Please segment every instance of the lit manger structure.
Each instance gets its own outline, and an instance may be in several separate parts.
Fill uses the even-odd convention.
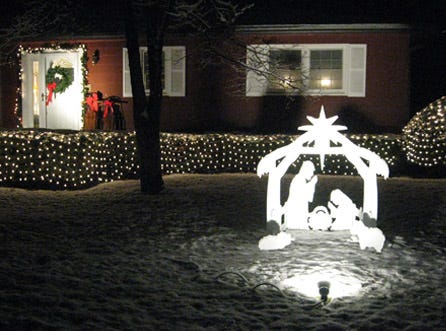
[[[376,227],[378,216],[378,199],[377,178],[380,174],[386,179],[389,175],[389,169],[387,163],[375,153],[365,148],[356,145],[338,131],[348,129],[344,126],[333,125],[339,116],[327,117],[322,105],[319,117],[306,116],[312,125],[299,126],[299,130],[307,131],[288,145],[279,148],[264,156],[260,161],[257,168],[257,175],[261,177],[268,173],[267,201],[266,206],[266,218],[269,235],[259,240],[259,248],[263,250],[278,249],[284,248],[291,243],[293,239],[290,234],[284,233],[287,229],[332,230],[349,230],[360,245],[360,249],[373,248],[380,253],[384,244],[385,238],[381,230]],[[313,162],[305,160],[301,165],[300,170],[292,180],[290,186],[288,199],[282,206],[281,201],[281,180],[289,168],[301,155],[319,155],[321,171],[324,169],[325,155],[343,155],[354,166],[364,182],[363,199],[363,205],[358,209],[348,196],[339,189],[332,190],[328,207],[318,205],[312,212],[308,211],[309,203],[313,201],[317,179]]]

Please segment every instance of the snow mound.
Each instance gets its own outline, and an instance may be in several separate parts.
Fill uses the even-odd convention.
[[[268,235],[264,237],[260,240],[258,245],[260,250],[277,250],[282,249],[289,245],[290,245],[293,240],[292,236],[288,233],[284,232],[281,232],[276,235]]]

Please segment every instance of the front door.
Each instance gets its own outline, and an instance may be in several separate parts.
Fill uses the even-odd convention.
[[[82,88],[81,56],[80,52],[74,51],[62,51],[58,52],[27,53],[22,55],[22,124],[24,128],[38,128],[59,129],[80,130],[82,126],[82,103],[83,99]],[[46,80],[46,76],[50,68],[54,69],[50,71],[52,80],[56,80],[56,84],[51,87]],[[57,92],[54,87],[58,84],[62,84],[62,80],[65,80],[63,84],[65,86],[63,92]],[[72,75],[66,75],[63,73],[72,73]]]

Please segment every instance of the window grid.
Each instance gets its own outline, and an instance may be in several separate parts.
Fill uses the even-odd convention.
[[[268,85],[269,92],[280,92],[283,88],[287,89],[298,88],[302,88],[302,74],[301,70],[302,66],[302,50],[278,49],[271,49],[269,55],[269,68],[270,74],[269,87]]]
[[[274,94],[285,95],[295,93],[305,95],[343,95],[351,97],[366,97],[366,84],[367,44],[252,44],[247,46],[246,62],[248,67],[254,68],[248,71],[246,77],[246,95],[254,97]],[[295,78],[290,76],[290,71],[301,78],[295,80],[300,82],[301,85],[290,86],[287,82]],[[300,69],[296,69],[295,63],[299,63],[296,59],[300,51]],[[286,63],[280,64],[280,60]]]
[[[333,90],[341,90],[343,87],[343,50],[310,50],[310,74],[309,87],[312,91],[314,89]]]
[[[148,52],[145,48],[141,50],[142,55],[141,57],[143,60],[143,75],[144,85],[146,93],[147,93],[151,90],[149,89],[150,83],[149,68],[148,59]],[[162,53],[162,71],[161,76],[163,91],[165,94],[166,90],[165,69],[165,64],[164,66],[165,60],[165,50],[163,50]]]
[[[319,44],[309,45],[268,45],[268,69],[270,73],[266,91],[270,94],[281,94],[299,90],[311,94],[346,94],[345,79],[346,75],[344,61],[346,61],[344,50],[346,46],[342,44],[326,45]]]

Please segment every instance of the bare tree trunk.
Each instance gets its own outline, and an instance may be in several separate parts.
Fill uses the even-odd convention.
[[[161,93],[151,93],[157,91],[156,81],[159,79],[159,85],[161,85],[161,78],[162,62],[158,60],[156,61],[150,61],[149,65],[151,92],[148,101],[146,97],[140,60],[139,49],[138,32],[134,25],[135,19],[131,1],[126,1],[127,5],[126,26],[126,34],[132,89],[133,101],[133,110],[140,169],[139,170],[141,191],[145,193],[159,193],[163,188],[163,183],[161,171],[160,138],[159,130],[160,128],[160,112],[161,108],[162,86]],[[162,58],[162,45],[161,47],[161,60]],[[160,72],[158,75],[157,70]]]
[[[133,99],[133,108],[137,145],[140,167],[141,192],[158,193],[163,189],[163,182],[161,168],[160,130],[160,120],[163,92],[163,53],[164,37],[168,26],[172,23],[206,33],[214,25],[229,24],[251,6],[239,7],[231,2],[221,1],[203,1],[199,0],[195,2],[170,0],[146,1],[140,1],[124,0],[127,12],[125,16],[126,22],[126,34]],[[149,85],[149,97],[146,99],[140,59],[138,33],[135,22],[144,27],[147,40]]]
[[[149,58],[148,63],[150,78],[150,93],[149,93],[147,118],[144,118],[141,122],[143,123],[145,131],[147,145],[145,149],[147,153],[145,162],[147,163],[149,192],[153,193],[157,193],[163,189],[163,183],[161,169],[160,129],[160,118],[162,102],[163,85],[162,84],[162,69],[163,63],[162,48],[162,44],[156,43],[157,44],[150,43],[147,50],[152,54]]]

